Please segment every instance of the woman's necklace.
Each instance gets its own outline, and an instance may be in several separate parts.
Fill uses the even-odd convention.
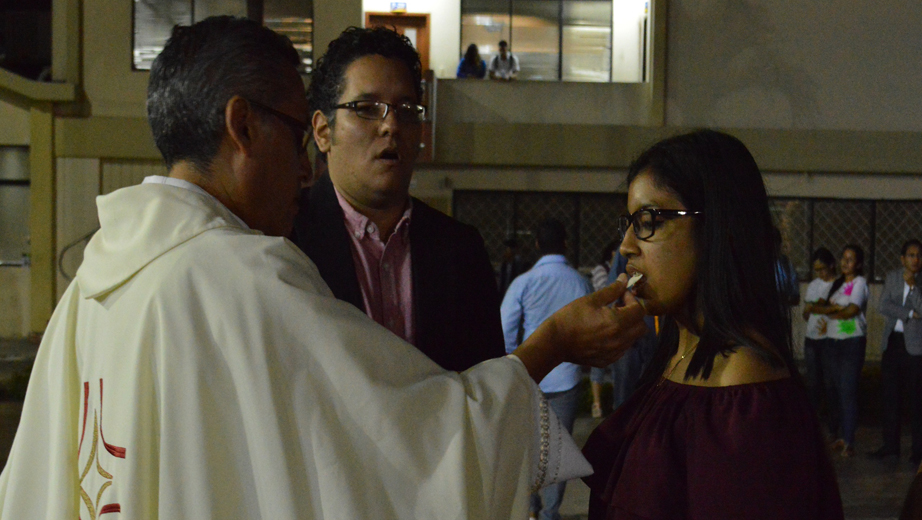
[[[670,378],[688,354],[692,352],[696,348],[698,343],[696,342],[685,349],[680,358],[668,373],[660,380],[659,384],[662,384],[662,382]]]

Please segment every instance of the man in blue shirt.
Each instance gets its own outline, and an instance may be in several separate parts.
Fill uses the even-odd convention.
[[[531,269],[513,280],[506,293],[501,307],[501,311],[506,350],[509,354],[519,346],[519,332],[522,331],[522,341],[534,332],[542,322],[558,310],[574,300],[591,293],[592,289],[587,279],[569,265],[564,255],[566,248],[566,232],[562,222],[550,218],[539,225],[536,236],[538,249],[542,256]],[[565,428],[572,433],[579,398],[580,366],[569,363],[562,363],[552,370],[540,383],[540,387],[549,404]],[[532,518],[536,518],[539,511],[541,520],[560,520],[559,509],[565,489],[566,481],[548,487],[533,496],[531,506]]]

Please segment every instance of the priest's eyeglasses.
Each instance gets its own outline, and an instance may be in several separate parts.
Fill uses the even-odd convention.
[[[623,241],[629,228],[633,226],[635,235],[638,240],[649,240],[654,234],[656,229],[660,228],[665,221],[683,217],[698,216],[703,215],[702,211],[675,210],[646,208],[642,208],[629,215],[624,215],[620,216],[618,221],[620,234]]]
[[[417,123],[422,122],[425,118],[426,108],[422,105],[407,103],[393,104],[380,101],[368,100],[358,100],[340,104],[333,107],[336,109],[344,109],[353,111],[358,117],[369,120],[384,120],[391,111],[393,111],[398,121],[404,123]]]
[[[296,144],[299,155],[303,155],[306,151],[312,135],[312,130],[309,125],[293,117],[266,105],[253,100],[247,100],[250,104],[278,118],[290,128],[294,134]]]

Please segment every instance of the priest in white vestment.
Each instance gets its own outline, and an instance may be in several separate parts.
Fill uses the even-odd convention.
[[[334,298],[307,257],[285,237],[297,208],[298,190],[310,175],[305,154],[307,106],[297,68],[300,59],[288,41],[251,21],[216,17],[176,31],[152,69],[147,108],[154,135],[170,172],[97,199],[101,229],[86,247],[83,264],[54,313],[38,352],[15,442],[0,480],[0,519],[481,519],[524,518],[532,487],[588,471],[571,440],[548,411],[534,382],[563,360],[605,365],[644,332],[641,308],[628,293],[624,307],[605,307],[623,294],[623,283],[566,307],[512,356],[483,363],[461,374],[446,372],[354,307]]]

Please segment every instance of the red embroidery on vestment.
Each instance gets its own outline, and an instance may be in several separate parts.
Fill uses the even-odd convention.
[[[83,418],[83,422],[81,432],[80,442],[78,445],[78,458],[82,447],[82,445],[86,427],[87,412],[88,408],[89,388],[89,382],[84,382],[84,399]]]
[[[103,514],[121,512],[120,504],[112,503],[104,505],[100,508],[100,504],[102,496],[106,490],[113,485],[114,477],[102,467],[100,460],[102,450],[98,449],[100,440],[108,453],[117,458],[126,459],[126,449],[107,443],[103,437],[102,428],[103,380],[100,378],[100,398],[98,415],[94,410],[93,437],[89,455],[80,476],[79,485],[79,496],[89,515],[89,520],[95,520]],[[99,488],[94,502],[83,486],[84,482],[95,462],[97,474],[107,480]],[[78,459],[82,448],[88,415],[89,383],[84,382],[84,414],[80,442],[78,446]]]
[[[100,509],[99,515],[102,515],[107,513],[120,512],[120,505],[118,504],[109,504]]]
[[[125,458],[126,452],[125,448],[115,446],[108,443],[105,440],[102,428],[102,420],[103,398],[103,380],[100,378],[100,435],[107,451],[114,456],[120,458]]]

